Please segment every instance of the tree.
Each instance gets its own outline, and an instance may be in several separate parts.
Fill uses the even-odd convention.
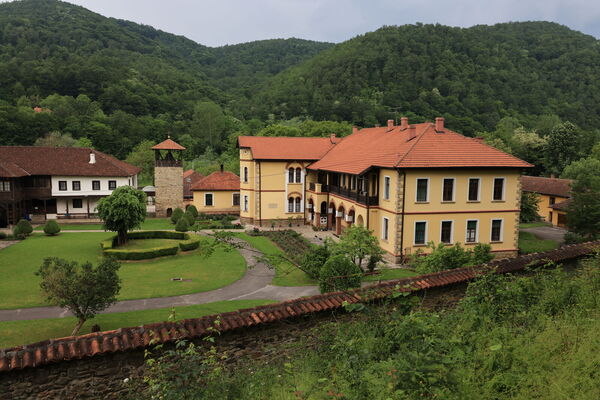
[[[540,198],[538,194],[533,192],[528,192],[522,191],[521,196],[520,222],[525,223],[532,222],[540,220],[539,211],[539,206]]]
[[[580,150],[581,134],[580,130],[573,124],[569,122],[565,122],[554,127],[548,137],[545,158],[545,166],[547,171],[554,174],[559,175],[563,172],[564,168],[571,163],[579,159],[581,154]]]
[[[129,186],[121,186],[114,190],[110,196],[101,199],[98,203],[97,210],[99,218],[103,221],[103,227],[107,230],[117,232],[118,238],[117,245],[124,245],[127,241],[127,231],[140,227],[146,216],[146,195],[141,191]]]
[[[62,134],[57,131],[47,133],[44,137],[38,138],[35,142],[34,146],[59,147],[75,147],[77,143],[77,140],[73,139],[70,134]]]
[[[41,267],[36,273],[42,279],[40,286],[48,301],[62,308],[66,308],[75,315],[78,321],[72,332],[73,336],[77,334],[83,324],[97,314],[116,302],[116,297],[120,290],[121,282],[117,272],[121,266],[115,259],[105,258],[95,267],[89,262],[81,264],[63,259],[52,257],[45,258]]]
[[[180,218],[184,215],[184,211],[180,208],[178,207],[174,209],[171,215],[171,222],[175,224],[179,221]]]
[[[422,274],[457,268],[482,264],[486,263],[492,259],[491,248],[490,244],[478,244],[472,249],[467,250],[462,247],[460,243],[457,243],[452,246],[448,246],[442,242],[435,246],[434,242],[429,242],[427,246],[432,251],[426,255],[419,249],[411,258],[410,262],[414,267],[416,271]]]
[[[45,234],[49,236],[54,236],[58,234],[61,230],[60,226],[59,225],[56,221],[57,220],[50,219],[45,224],[43,229]]]
[[[195,106],[191,124],[192,128],[193,136],[200,138],[209,146],[213,148],[220,146],[223,139],[222,134],[223,136],[226,121],[221,107],[213,102],[208,101],[206,102],[200,102]]]
[[[302,259],[300,263],[300,269],[303,271],[313,279],[319,279],[320,272],[323,266],[331,254],[327,245],[323,246],[316,246],[312,247],[304,254]]]
[[[186,217],[184,216],[183,216],[177,221],[176,225],[175,230],[179,232],[186,232],[188,231],[190,226]]]
[[[319,286],[321,293],[351,289],[360,287],[363,271],[345,255],[339,254],[329,258],[322,267],[319,276]]]
[[[125,161],[142,169],[139,176],[139,180],[145,184],[152,184],[153,180],[155,159],[154,152],[151,148],[157,143],[151,140],[144,140],[135,146],[125,159]]]
[[[568,206],[567,213],[567,225],[572,231],[589,239],[593,239],[600,235],[600,160],[591,157],[586,159],[582,159],[571,164],[564,170],[563,177],[574,180],[571,186],[571,200]]]
[[[338,243],[333,246],[332,253],[335,254],[345,254],[358,268],[363,269],[363,261],[368,260],[371,258],[380,259],[383,254],[383,251],[379,245],[377,238],[373,235],[371,231],[364,227],[353,225],[353,226],[346,228],[343,232]]]

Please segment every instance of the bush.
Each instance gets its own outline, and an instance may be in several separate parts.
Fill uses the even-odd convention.
[[[196,217],[194,216],[192,212],[186,211],[183,216],[182,218],[186,219],[187,222],[190,227],[194,225],[196,221]]]
[[[4,232],[0,232],[0,240],[5,240],[7,238],[7,234]]]
[[[327,246],[315,246],[304,254],[300,263],[300,268],[308,275],[313,279],[319,279],[321,269],[326,262],[330,256],[330,252]]]
[[[190,251],[199,248],[200,242],[200,238],[195,235],[193,237],[189,235],[185,234],[190,238],[188,240],[182,241],[179,244],[180,249],[183,251]]]
[[[28,220],[22,219],[17,223],[17,227],[19,228],[20,233],[25,235],[29,235],[33,232],[33,228],[31,224]]]
[[[13,228],[12,233],[13,239],[16,240],[22,240],[26,239],[26,235],[22,232],[20,227],[17,225],[16,224]]]
[[[328,259],[322,267],[319,274],[319,286],[321,293],[351,289],[361,287],[362,270],[360,268],[344,255],[337,255]]]
[[[121,249],[117,248],[117,235],[101,242],[101,247],[105,255],[109,255],[121,260],[134,260],[149,259],[164,256],[173,255],[177,254],[178,250],[187,251],[193,250],[198,248],[200,244],[200,238],[196,236],[192,236],[186,233],[181,232],[163,231],[142,231],[138,232],[131,232],[127,234],[127,239],[151,239],[158,238],[180,240],[180,243],[156,248],[139,250]]]
[[[175,230],[179,232],[187,232],[189,229],[189,224],[186,218],[182,217],[181,219],[180,217],[176,224]]]
[[[60,226],[59,225],[55,220],[48,220],[44,226],[43,230],[46,235],[50,236],[54,236],[58,234],[61,230]]]
[[[190,213],[194,218],[195,220],[199,215],[199,214],[196,207],[193,205],[189,205],[186,210],[186,213]]]
[[[175,224],[179,221],[179,220],[184,214],[183,210],[179,207],[174,209],[171,216],[171,222]]]
[[[574,232],[567,232],[564,236],[564,243],[567,244],[577,244],[586,242],[590,240],[584,236]]]
[[[459,242],[452,246],[445,245],[441,243],[436,246],[432,241],[426,246],[432,250],[430,254],[424,255],[422,251],[419,251],[412,257],[410,262],[418,273],[425,274],[445,270],[488,263],[493,257],[491,250],[491,246],[487,244],[477,244],[473,250],[465,250]]]

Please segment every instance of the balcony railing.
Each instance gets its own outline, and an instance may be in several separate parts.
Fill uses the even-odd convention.
[[[361,204],[368,205],[378,205],[378,196],[370,196],[365,192],[360,192],[339,186],[329,185],[329,192],[331,193],[338,194],[345,197],[356,201]]]
[[[318,183],[313,182],[309,183],[309,190],[319,193],[323,193],[328,192],[328,185],[319,183]]]

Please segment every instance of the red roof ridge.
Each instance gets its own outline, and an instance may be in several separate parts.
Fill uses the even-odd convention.
[[[174,141],[169,137],[170,138],[168,138],[162,142],[152,147],[151,148],[151,149],[156,150],[183,150],[187,149]]]
[[[427,127],[422,131],[420,135],[417,135],[417,136],[410,147],[398,161],[395,166],[398,167],[401,163],[409,154],[420,141],[423,137],[428,128],[432,127],[434,125],[430,123],[428,127]],[[406,129],[402,130],[399,131],[401,132],[405,132],[409,130],[411,125]],[[416,125],[423,125],[421,124],[414,124],[414,125],[416,129]]]
[[[517,160],[522,161],[529,165],[529,167],[534,167],[534,165],[519,158],[513,155],[493,146],[487,143],[483,140],[479,139],[475,137],[470,137],[462,135],[465,138],[475,141],[491,149],[495,150],[504,154]],[[448,130],[450,132],[455,133],[453,134],[458,134],[458,133]]]

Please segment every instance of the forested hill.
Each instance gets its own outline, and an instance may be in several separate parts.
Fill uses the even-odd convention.
[[[472,27],[467,29],[435,25],[410,25],[384,28],[355,38],[322,52],[309,61],[285,71],[269,82],[253,104],[253,110],[263,116],[272,113],[288,118],[303,115],[316,119],[339,119],[365,125],[381,122],[393,115],[391,109],[429,119],[441,115],[446,117],[450,126],[465,133],[492,129],[503,116],[514,116],[525,123],[542,114],[556,114],[564,120],[569,120],[585,128],[598,128],[600,121],[600,42],[594,38],[554,23],[542,22],[524,22]]]

